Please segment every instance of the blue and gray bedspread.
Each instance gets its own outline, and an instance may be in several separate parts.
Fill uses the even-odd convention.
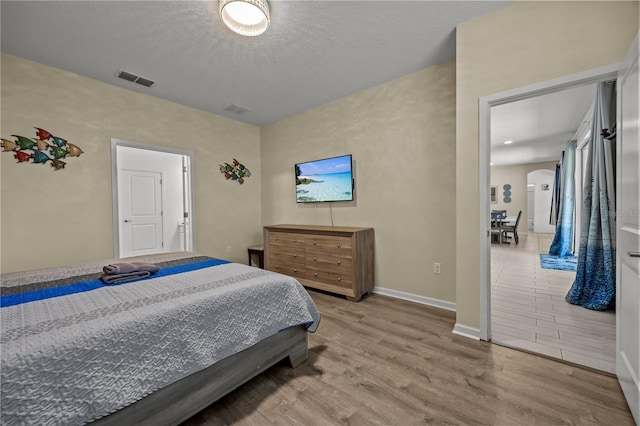
[[[99,262],[18,274],[2,275],[1,336],[0,394],[2,422],[8,424],[81,424],[105,416],[137,401],[155,391],[217,362],[287,328],[303,324],[312,333],[317,327],[320,315],[306,290],[293,278],[239,264],[202,258],[188,253],[173,253],[140,259],[146,262],[154,262],[162,266],[160,273],[143,280],[112,286],[92,284],[106,262]],[[66,291],[79,281],[84,285],[82,291]]]

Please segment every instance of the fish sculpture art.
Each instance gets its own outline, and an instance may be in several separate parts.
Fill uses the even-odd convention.
[[[52,136],[53,135],[49,132],[43,129],[36,127],[34,128],[38,131],[36,133],[39,139],[44,140],[50,139]]]
[[[59,159],[64,158],[68,155],[68,151],[64,149],[57,146],[51,146],[50,148],[50,152],[54,157],[55,159]]]
[[[31,162],[35,164],[44,164],[49,161],[54,170],[60,170],[65,168],[66,164],[62,159],[69,157],[78,157],[85,152],[78,146],[69,142],[65,139],[54,135],[50,132],[44,129],[35,126],[36,132],[36,138],[30,138],[19,135],[11,135],[17,139],[14,141],[8,139],[0,138],[1,142],[2,152],[14,152],[14,157],[18,163],[23,163]]]
[[[69,156],[74,157],[78,157],[84,152],[79,147],[73,144],[69,143],[67,144],[67,148]]]
[[[39,139],[35,139],[36,145],[38,150],[42,151],[46,151],[49,147],[50,146],[46,141]]]
[[[17,138],[17,144],[20,148],[22,150],[28,149],[32,149],[36,144],[36,142],[31,139],[27,138],[23,136],[15,135],[11,135]]]
[[[229,180],[236,181],[241,184],[244,184],[244,179],[251,176],[250,171],[242,164],[234,158],[232,164],[226,163],[219,165],[219,169],[221,173],[225,175],[225,179]]]
[[[56,170],[64,169],[66,163],[60,160],[56,159],[51,159],[51,166],[55,168],[53,169]]]
[[[43,163],[41,164],[47,163],[45,162],[52,159],[43,151],[38,150],[34,150],[33,154],[31,155],[31,159],[32,157],[34,163]]]
[[[59,147],[62,147],[66,145],[67,143],[67,141],[66,140],[56,136],[53,136],[52,134],[51,138],[53,139],[53,143]]]
[[[3,152],[6,152],[13,151],[17,150],[17,144],[14,142],[3,138],[1,139],[2,143]]]
[[[14,158],[18,160],[17,162],[19,163],[22,162],[27,162],[30,160],[31,156],[27,153],[23,151],[18,151],[14,153]]]

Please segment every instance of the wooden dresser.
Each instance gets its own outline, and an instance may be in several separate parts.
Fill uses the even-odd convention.
[[[350,300],[359,301],[363,295],[372,291],[374,286],[374,228],[289,225],[264,226],[264,253],[265,269],[295,277],[305,286],[344,295]]]

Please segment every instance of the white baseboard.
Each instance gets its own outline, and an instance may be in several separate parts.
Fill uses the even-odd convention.
[[[476,328],[470,327],[457,323],[456,323],[452,332],[454,334],[469,338],[476,340],[480,340],[480,330]]]
[[[453,302],[446,301],[413,294],[390,289],[379,287],[374,287],[373,292],[374,293],[405,300],[422,304],[455,312],[456,310],[456,304]]]
[[[373,293],[409,301],[447,310],[456,312],[456,303],[427,297],[399,291],[380,287],[374,287]],[[456,323],[452,332],[458,335],[476,340],[480,340],[480,329],[475,328]]]

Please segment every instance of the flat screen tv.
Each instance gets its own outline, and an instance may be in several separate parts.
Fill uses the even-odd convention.
[[[344,201],[353,201],[353,192],[352,155],[345,155],[343,156],[322,159],[301,163],[295,164],[296,188],[296,201],[299,203],[310,203]]]

